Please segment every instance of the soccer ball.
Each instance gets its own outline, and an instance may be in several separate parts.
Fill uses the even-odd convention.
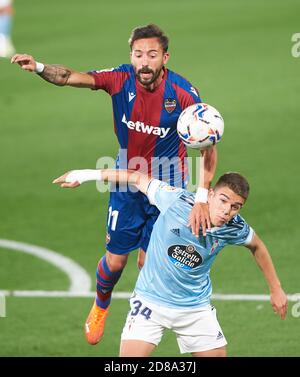
[[[198,149],[206,149],[220,141],[224,131],[224,122],[222,117],[216,109],[210,105],[203,103],[197,103],[186,108],[179,116],[177,124],[177,131],[180,138],[187,147]]]

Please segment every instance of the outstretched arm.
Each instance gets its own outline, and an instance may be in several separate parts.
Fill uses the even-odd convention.
[[[122,183],[127,183],[136,187],[140,191],[146,195],[148,187],[152,179],[146,175],[136,171],[128,170],[104,169],[104,170],[82,169],[84,170],[74,170],[66,173],[53,181],[53,183],[60,184],[64,188],[74,188],[79,186],[83,183],[89,181],[102,181]]]
[[[211,225],[207,201],[207,194],[214,176],[217,164],[217,150],[216,145],[210,148],[200,152],[200,170],[198,188],[195,200],[195,204],[192,209],[189,218],[189,225],[191,226],[193,234],[198,235],[199,233],[200,225],[202,228],[202,233],[205,237],[206,233],[206,228],[211,229]]]
[[[44,64],[46,65],[36,62],[32,56],[25,54],[16,54],[11,58],[11,63],[15,63],[20,65],[22,69],[27,71],[34,72],[38,73],[43,79],[55,85],[60,86],[64,86],[66,85],[75,87],[90,88],[94,88],[94,78],[87,73],[83,73],[75,71],[62,65],[52,64],[54,65]]]
[[[282,288],[270,255],[267,248],[261,239],[255,234],[250,244],[245,246],[250,249],[253,254],[257,264],[261,269],[268,284],[270,292],[270,300],[274,311],[280,315],[281,319],[285,318],[287,311],[287,303],[288,305],[287,297],[285,293]]]

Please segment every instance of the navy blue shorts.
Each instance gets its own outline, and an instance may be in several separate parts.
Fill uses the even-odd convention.
[[[142,248],[145,252],[148,246],[153,226],[160,212],[156,207],[150,204],[146,195],[138,191],[136,192],[121,192],[111,192],[108,208],[107,226],[106,249],[113,254],[127,254],[135,249]]]

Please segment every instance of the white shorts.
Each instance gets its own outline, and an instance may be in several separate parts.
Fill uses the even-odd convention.
[[[209,305],[194,309],[185,310],[179,309],[175,309],[164,306],[151,303],[140,296],[135,295],[130,300],[130,305],[131,309],[128,314],[120,340],[141,340],[153,344],[158,345],[161,340],[165,329],[170,329],[174,331],[176,335],[178,345],[181,353],[188,353],[201,352],[225,346],[227,343],[217,319],[216,310],[213,306]]]

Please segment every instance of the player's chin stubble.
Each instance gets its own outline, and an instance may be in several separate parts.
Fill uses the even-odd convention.
[[[138,80],[142,85],[147,86],[151,85],[152,83],[156,81],[156,80],[159,76],[161,72],[162,68],[159,69],[155,71],[154,71],[150,69],[141,69],[136,72],[136,77],[137,75]],[[141,76],[142,73],[151,73],[153,77],[147,80],[143,80]]]

